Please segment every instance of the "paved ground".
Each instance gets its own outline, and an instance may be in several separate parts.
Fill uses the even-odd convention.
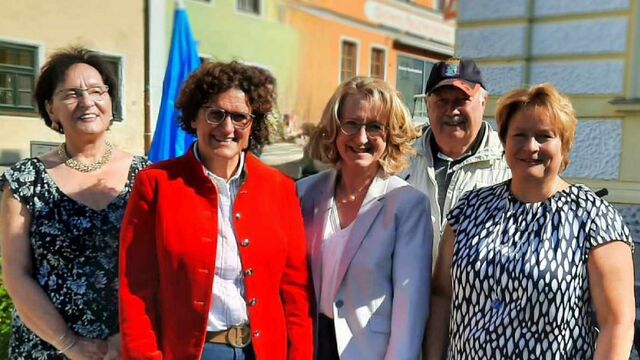
[[[284,142],[282,143],[276,143],[265,146],[265,147],[261,156],[261,160],[265,163],[269,165],[277,165],[294,161],[302,159],[303,153],[303,148],[301,144]]]
[[[301,144],[293,143],[274,143],[265,147],[260,158],[265,163],[277,168],[289,176],[296,179],[301,177],[302,173],[302,169],[304,165],[302,160],[303,156],[303,147]]]

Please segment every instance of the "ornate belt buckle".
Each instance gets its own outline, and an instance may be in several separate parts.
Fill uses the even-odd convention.
[[[227,340],[230,345],[237,348],[243,348],[247,346],[251,341],[251,333],[250,328],[246,323],[244,324],[235,325],[230,328],[227,333]]]

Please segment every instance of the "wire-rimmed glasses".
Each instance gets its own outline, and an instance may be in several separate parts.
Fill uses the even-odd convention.
[[[255,118],[255,115],[249,113],[239,112],[233,112],[225,110],[220,108],[207,106],[201,106],[204,110],[205,114],[205,120],[209,125],[217,126],[223,123],[227,117],[229,117],[234,128],[236,129],[243,130],[250,126],[252,122]]]
[[[104,102],[108,94],[109,86],[105,85],[97,85],[86,88],[64,88],[59,90],[55,93],[63,103],[68,104],[75,104],[84,96],[82,95],[86,93],[92,101],[99,103]]]
[[[360,132],[363,127],[367,136],[371,138],[384,137],[386,132],[386,126],[377,122],[373,122],[363,123],[352,120],[343,120],[338,122],[341,130],[344,134],[349,135],[354,135]]]

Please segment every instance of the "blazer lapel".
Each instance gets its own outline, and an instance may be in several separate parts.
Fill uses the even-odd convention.
[[[337,293],[338,289],[352,260],[360,246],[375,219],[382,208],[383,204],[380,200],[383,198],[387,190],[388,179],[384,179],[379,176],[376,176],[369,188],[354,224],[344,249],[338,266],[335,287],[333,290],[333,298]]]
[[[312,217],[314,220],[311,233],[314,237],[311,239],[311,261],[312,273],[316,297],[316,299],[319,303],[319,297],[322,285],[322,247],[324,239],[324,231],[328,218],[334,191],[336,175],[337,171],[333,169],[327,172],[327,177],[319,181],[324,184],[317,195],[313,197]]]

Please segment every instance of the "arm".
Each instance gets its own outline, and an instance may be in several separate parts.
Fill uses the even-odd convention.
[[[313,337],[312,308],[313,294],[310,274],[308,266],[304,225],[295,188],[292,183],[286,192],[285,205],[288,211],[284,212],[285,216],[282,226],[288,230],[287,247],[287,261],[280,288],[286,320],[288,343],[287,359],[313,359]]]
[[[590,282],[590,289],[600,329],[594,359],[628,359],[633,341],[635,312],[633,267],[631,253],[629,245],[620,241],[614,241],[595,248],[589,254],[588,267]]]
[[[434,271],[430,313],[431,315],[427,324],[427,330],[425,340],[425,348],[423,349],[424,359],[434,360],[445,359],[448,338],[452,289],[451,269],[454,249],[455,237],[455,233],[451,227],[447,225],[438,251],[438,255]]]
[[[27,327],[43,340],[49,343],[59,350],[65,350],[64,354],[71,358],[83,358],[91,356],[103,356],[106,351],[106,342],[84,338],[74,334],[42,288],[33,277],[33,266],[29,230],[31,222],[31,215],[25,205],[13,197],[13,193],[9,187],[5,186],[2,196],[2,203],[0,219],[2,231],[2,264],[3,282],[21,319]]]
[[[429,312],[429,296],[431,285],[432,240],[433,234],[428,203],[424,197],[411,194],[414,198],[403,201],[400,206],[406,207],[402,212],[396,215],[396,229],[392,268],[393,299],[391,317],[389,344],[384,359],[415,359],[419,358],[424,332]]]
[[[122,346],[120,332],[111,336],[107,340],[107,351],[103,359],[104,360],[118,360],[122,358],[122,352],[121,350]]]
[[[128,203],[121,230],[120,241],[120,324],[123,359],[161,359],[162,355],[159,347],[158,320],[156,297],[158,289],[158,268],[156,248],[155,223],[155,194],[149,178],[143,172],[138,175]]]

